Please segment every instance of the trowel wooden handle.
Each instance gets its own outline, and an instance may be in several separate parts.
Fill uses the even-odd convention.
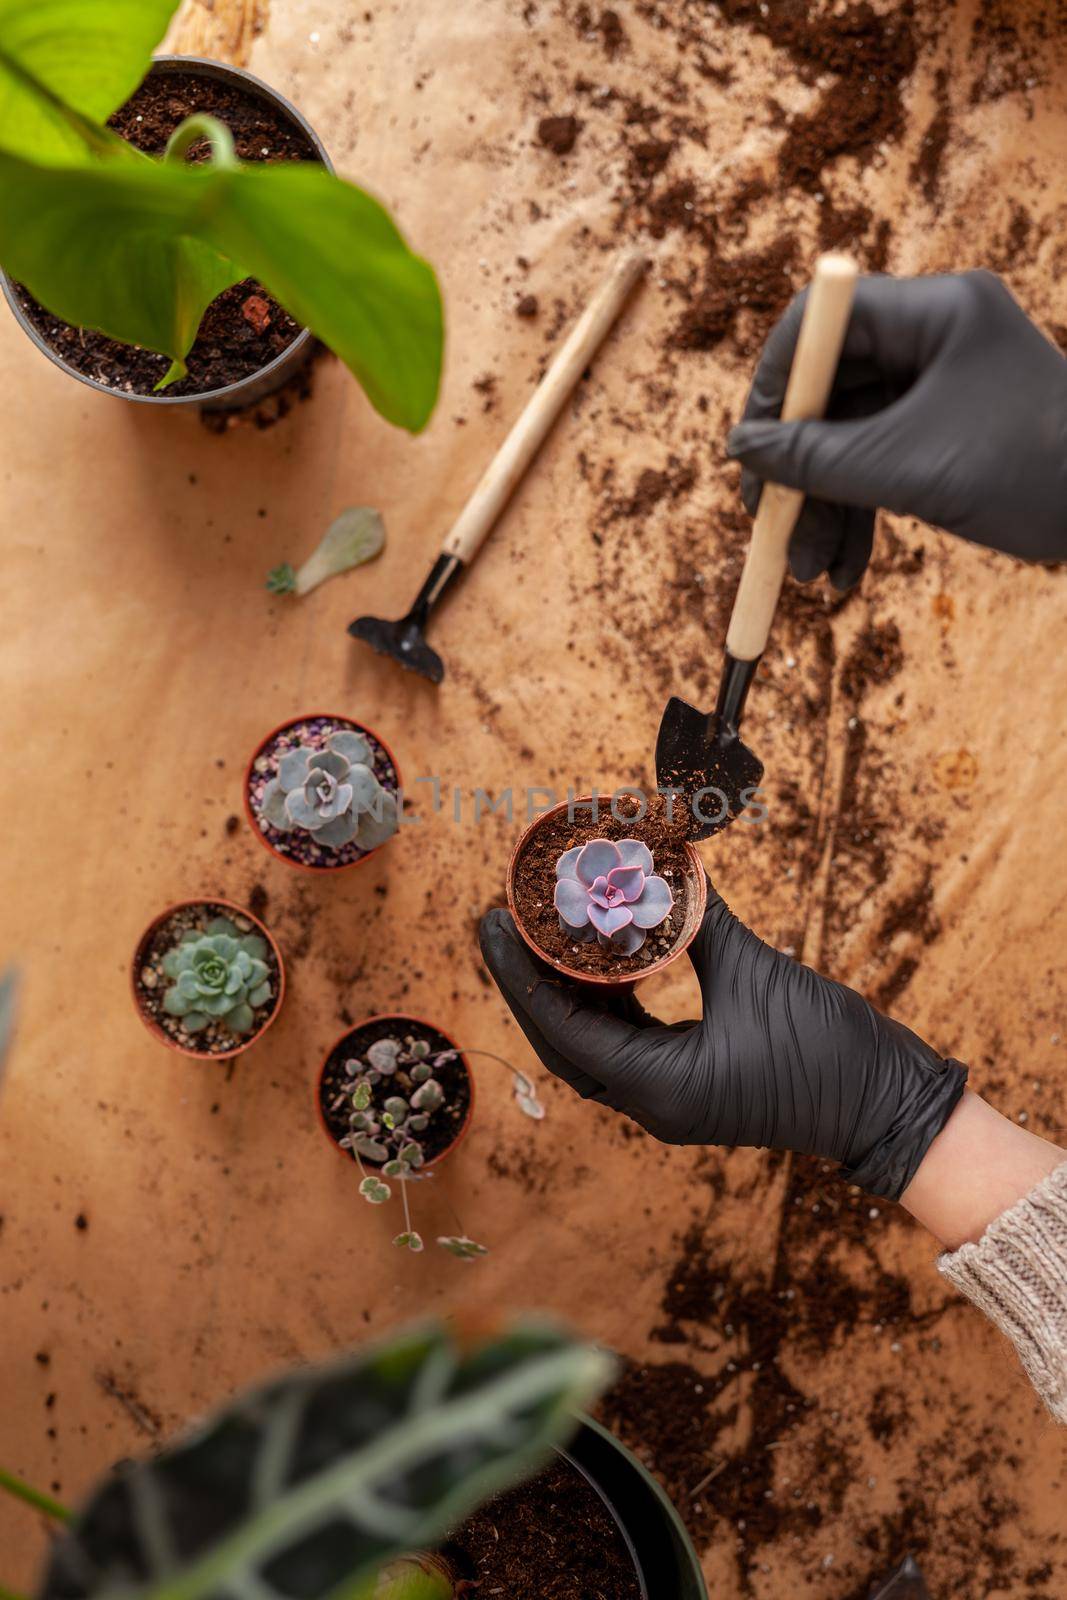
[[[825,254],[818,259],[804,313],[781,412],[783,422],[821,418],[828,402],[849,322],[857,271],[855,261],[841,254]],[[765,648],[786,571],[789,542],[804,500],[804,492],[769,482],[763,488],[727,634],[726,647],[730,655],[741,660],[755,660]]]
[[[478,551],[551,428],[572,389],[614,323],[634,285],[646,270],[647,258],[641,253],[627,253],[616,262],[572,329],[496,455],[482,477],[444,542],[443,551],[469,563]]]

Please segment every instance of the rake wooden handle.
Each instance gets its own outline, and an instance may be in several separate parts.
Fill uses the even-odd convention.
[[[619,259],[589,302],[449,532],[443,546],[444,553],[468,563],[472,561],[549,432],[572,389],[614,323],[636,282],[644,274],[648,258],[632,251]]]
[[[850,317],[857,270],[854,260],[841,254],[825,254],[818,259],[804,313],[781,412],[783,422],[821,418],[830,395]],[[763,488],[725,642],[728,653],[739,660],[753,661],[763,653],[770,631],[786,571],[789,542],[805,497],[803,491],[768,482]]]

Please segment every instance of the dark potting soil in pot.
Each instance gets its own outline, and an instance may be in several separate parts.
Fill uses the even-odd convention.
[[[278,1006],[280,985],[278,962],[270,941],[266,940],[267,949],[263,959],[268,967],[272,991],[269,1000],[253,1011],[254,1025],[248,1034],[235,1035],[222,1022],[212,1021],[202,1030],[192,1033],[186,1032],[181,1019],[164,1010],[163,997],[173,981],[163,972],[162,958],[180,942],[183,934],[190,929],[204,930],[215,917],[225,917],[243,934],[260,934],[260,930],[251,919],[224,905],[205,901],[181,907],[151,931],[138,950],[134,968],[137,1001],[145,1015],[164,1030],[180,1047],[205,1055],[224,1054],[252,1041],[267,1023]]]
[[[322,1113],[331,1134],[338,1142],[349,1133],[347,1102],[338,1105],[342,1090],[351,1084],[353,1077],[345,1069],[346,1061],[363,1059],[368,1048],[377,1040],[388,1038],[424,1040],[430,1047],[430,1060],[439,1053],[455,1050],[453,1043],[436,1029],[414,1018],[399,1017],[384,1019],[356,1028],[332,1051],[322,1075],[319,1090]],[[432,1161],[453,1143],[467,1115],[471,1099],[470,1078],[462,1060],[457,1058],[433,1068],[433,1075],[446,1093],[447,1102],[432,1114],[427,1128],[418,1136],[426,1162]],[[371,1106],[380,1110],[386,1098],[397,1093],[408,1099],[417,1087],[402,1067],[372,1088]],[[366,1166],[373,1167],[379,1163],[360,1156]]]
[[[174,128],[195,112],[209,113],[230,128],[238,158],[245,162],[318,161],[317,152],[305,133],[267,100],[223,82],[178,70],[164,69],[151,74],[107,124],[134,146],[152,155],[161,155]],[[246,279],[218,295],[205,314],[198,336],[187,358],[188,375],[160,392],[177,397],[218,389],[260,370],[283,352],[301,332],[301,326],[253,279]],[[78,372],[125,393],[151,394],[170,364],[167,356],[118,342],[98,332],[73,326],[45,309],[20,285],[18,296],[28,317],[51,348]],[[205,140],[192,147],[187,160],[205,161],[211,153]]]
[[[303,865],[325,871],[354,863],[370,853],[355,841],[336,849],[318,846],[307,831],[296,829],[287,833],[275,827],[261,815],[263,795],[270,781],[277,776],[281,759],[290,751],[301,746],[317,750],[325,749],[330,736],[337,731],[351,730],[361,734],[371,748],[373,772],[383,788],[393,794],[399,790],[399,775],[386,750],[370,730],[357,722],[339,718],[316,717],[289,724],[272,737],[259,751],[253,762],[248,788],[248,800],[258,828],[271,846],[280,853]]]
[[[559,1458],[536,1478],[493,1499],[473,1514],[442,1550],[460,1578],[477,1585],[472,1593],[504,1600],[640,1600],[641,1590],[628,1549],[601,1497],[584,1476],[566,1460]]]
[[[668,819],[664,797],[656,794],[649,797],[645,818],[622,815],[625,808],[639,809],[637,800],[622,796],[616,806],[622,820],[612,815],[607,796],[600,801],[597,821],[593,822],[589,805],[574,805],[572,822],[565,810],[546,820],[529,838],[515,867],[514,894],[517,912],[528,934],[545,954],[576,969],[598,975],[613,973],[625,980],[670,953],[684,930],[692,872],[686,845],[681,801],[676,804],[673,822]],[[632,838],[645,842],[653,856],[655,873],[665,878],[675,896],[670,916],[658,927],[648,930],[644,945],[632,955],[620,955],[596,942],[579,943],[563,931],[553,902],[557,859],[568,849],[596,838],[619,839]]]

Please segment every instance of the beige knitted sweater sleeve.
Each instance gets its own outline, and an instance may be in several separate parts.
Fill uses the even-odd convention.
[[[1012,1342],[1032,1382],[1056,1419],[1067,1424],[1067,1166],[1066,1162],[1054,1170],[1038,1187],[991,1223],[977,1243],[969,1243],[938,1259],[939,1271],[990,1318]]]

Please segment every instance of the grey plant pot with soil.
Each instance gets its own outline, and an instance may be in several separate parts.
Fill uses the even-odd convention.
[[[699,929],[706,905],[707,882],[701,858],[685,836],[683,818],[672,819],[662,796],[656,794],[645,805],[632,796],[621,797],[612,808],[608,798],[588,796],[558,804],[532,821],[519,838],[509,864],[506,887],[509,907],[522,938],[541,959],[573,980],[610,987],[626,986],[667,966],[689,946]]]
[[[254,404],[289,383],[311,359],[315,339],[252,278],[227,288],[210,306],[188,357],[189,375],[161,392],[152,392],[169,365],[167,357],[71,325],[46,310],[23,287],[0,272],[0,286],[20,326],[46,356],[70,376],[104,393],[151,406],[199,406],[208,411],[225,411]],[[249,72],[200,57],[165,55],[156,57],[144,82],[110,121],[118,133],[146,153],[161,154],[171,133],[186,117],[204,111],[230,126],[239,158],[248,162],[311,161],[333,170],[322,141],[300,112],[276,91]]]
[[[280,949],[266,926],[250,912],[231,902],[214,897],[174,904],[154,919],[140,937],[130,966],[134,1002],[143,1023],[158,1040],[183,1055],[202,1060],[227,1060],[245,1052],[262,1037],[280,1012],[285,992],[285,971]]]
[[[276,858],[308,872],[329,872],[359,865],[394,836],[400,825],[402,782],[396,759],[380,735],[367,726],[341,715],[314,713],[287,720],[263,739],[252,756],[245,774],[243,798],[246,814],[257,837]]]

